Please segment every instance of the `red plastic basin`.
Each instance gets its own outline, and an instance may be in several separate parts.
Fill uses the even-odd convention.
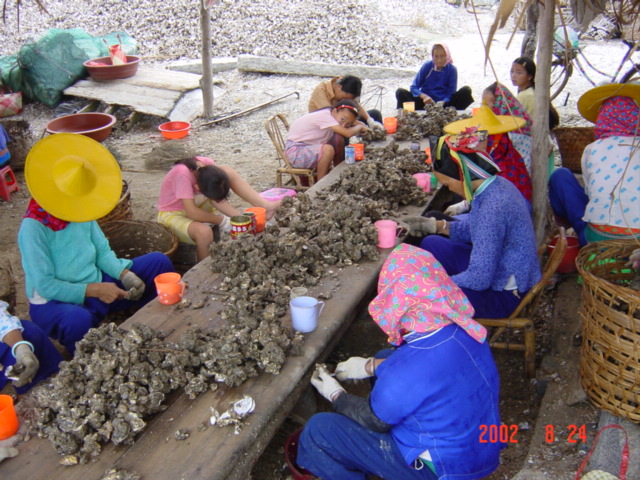
[[[178,139],[186,137],[189,133],[191,126],[190,122],[175,121],[162,123],[158,128],[164,137],[168,139]]]
[[[92,79],[100,81],[118,79],[130,77],[136,74],[140,61],[140,57],[132,55],[127,55],[127,63],[120,65],[113,65],[110,57],[101,57],[89,60],[83,63]]]
[[[563,258],[557,269],[557,272],[562,273],[572,273],[577,271],[575,261],[580,250],[579,238],[575,236],[567,236],[567,249]],[[552,253],[559,238],[558,236],[553,238],[548,247],[548,254]]]
[[[50,121],[46,126],[46,131],[53,134],[58,133],[75,133],[84,135],[100,142],[107,138],[111,132],[116,121],[116,117],[110,114],[95,112],[80,113],[63,116]]]

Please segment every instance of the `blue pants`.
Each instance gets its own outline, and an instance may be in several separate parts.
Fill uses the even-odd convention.
[[[582,218],[585,213],[589,198],[573,173],[568,168],[559,168],[550,176],[548,185],[550,205],[555,215],[567,221],[571,226],[579,237],[580,245],[584,247],[588,242],[585,235],[587,224]]]
[[[528,292],[518,292],[518,297],[514,291],[506,290],[499,291],[490,288],[482,291],[475,290],[464,287],[460,287],[474,308],[476,318],[504,318],[509,316],[517,307],[521,300]],[[432,253],[437,260],[441,263],[448,275],[453,276],[468,269],[471,255],[472,246],[466,243],[456,242],[444,237],[436,235],[429,235],[422,240],[420,247]]]
[[[100,321],[104,319],[107,314],[124,310],[133,307],[141,308],[157,296],[154,279],[158,274],[175,271],[168,256],[158,252],[154,252],[133,259],[133,264],[130,268],[146,285],[145,291],[141,299],[137,301],[132,301],[121,299],[108,304],[94,297],[85,298],[84,304],[80,305],[51,300],[41,305],[30,304],[30,316],[49,336],[58,340],[67,350],[70,354],[74,355],[76,342],[82,339],[89,329],[97,327]],[[103,273],[103,282],[111,282],[124,289],[121,282]]]
[[[300,436],[297,459],[297,464],[323,479],[340,480],[365,480],[367,474],[378,476],[387,480],[434,480],[438,477],[424,465],[419,471],[408,465],[390,433],[375,433],[347,417],[336,413],[318,413],[307,422]]]
[[[57,371],[59,364],[62,360],[61,355],[43,330],[31,321],[22,320],[21,322],[24,329],[22,333],[23,339],[33,344],[34,348],[34,352],[39,362],[39,369],[32,382],[22,387],[14,387],[18,394],[23,394],[38,383]],[[0,375],[0,389],[2,389],[8,381],[5,375],[7,368],[15,364],[16,361],[11,352],[11,348],[0,341],[0,362],[4,368]]]

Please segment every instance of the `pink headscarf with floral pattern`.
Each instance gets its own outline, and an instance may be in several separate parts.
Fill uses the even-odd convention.
[[[531,136],[531,129],[532,121],[530,116],[522,104],[517,99],[504,85],[497,83],[495,93],[495,103],[490,107],[494,114],[499,115],[507,115],[519,117],[524,119],[526,123],[522,128],[513,132]]]
[[[457,285],[452,281],[442,266],[431,253],[407,244],[401,244],[389,255],[382,268],[378,283],[378,294],[369,306],[369,312],[373,319],[387,335],[389,343],[396,346],[402,343],[404,335],[411,333],[424,333],[434,331],[454,323],[461,327],[478,342],[483,342],[486,337],[486,329],[472,318],[475,312],[467,298]]]
[[[594,134],[595,140],[607,138],[614,136],[634,136],[638,127],[640,109],[637,103],[632,98],[623,96],[615,96],[605,101],[600,107],[598,112]]]

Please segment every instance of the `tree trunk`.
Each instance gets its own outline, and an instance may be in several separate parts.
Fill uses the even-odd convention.
[[[524,56],[533,59],[535,54],[537,37],[536,34],[539,16],[539,9],[537,1],[533,1],[527,9],[526,16],[526,30],[521,47],[521,56]]]
[[[548,163],[550,152],[549,126],[550,84],[550,72],[552,53],[554,25],[554,14],[555,2],[551,0],[545,0],[544,4],[540,4],[540,18],[538,24],[538,43],[537,68],[535,80],[535,111],[532,130],[532,172],[533,194],[533,217],[537,243],[539,245],[543,242],[546,224],[546,217],[548,201],[547,187]]]
[[[202,64],[202,69],[201,86],[203,97],[203,117],[210,118],[213,114],[213,78],[212,69],[211,46],[211,21],[210,12],[203,2],[206,0],[200,0],[200,22],[202,42],[201,48]]]

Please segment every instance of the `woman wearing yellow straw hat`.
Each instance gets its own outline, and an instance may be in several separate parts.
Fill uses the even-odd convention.
[[[526,120],[520,117],[507,115],[495,115],[488,105],[482,105],[472,117],[447,124],[444,128],[444,133],[455,135],[460,133],[471,127],[487,131],[488,135],[486,151],[500,168],[498,175],[507,179],[515,185],[529,203],[532,199],[532,187],[531,180],[522,157],[511,141],[508,132],[521,129],[526,124]]]
[[[156,296],[153,280],[157,274],[173,271],[172,263],[164,254],[155,252],[130,260],[117,258],[95,220],[109,213],[120,199],[122,181],[120,169],[115,159],[107,149],[98,142],[82,135],[61,133],[49,136],[39,141],[28,154],[25,166],[25,178],[32,197],[21,225],[18,238],[22,259],[31,319],[51,337],[55,338],[73,355],[75,345],[89,329],[95,327],[108,313],[144,305]]]
[[[420,245],[424,249],[430,251],[443,266],[452,279],[463,291],[475,309],[475,316],[481,318],[507,318],[518,305],[521,299],[540,278],[541,274],[538,261],[534,230],[528,204],[512,183],[498,176],[499,168],[479,146],[485,133],[470,128],[458,136],[430,137],[435,176],[444,185],[470,203],[472,207],[468,216],[442,219],[419,217],[403,217],[413,236],[424,237]]]
[[[584,149],[581,163],[584,183],[584,189],[568,168],[560,168],[551,175],[549,182],[549,193],[550,203],[555,215],[570,224],[579,236],[581,244],[608,239],[640,238],[640,150],[640,85],[630,84],[610,84],[590,89],[578,100],[578,110],[584,118],[596,124],[594,134],[596,140]]]

